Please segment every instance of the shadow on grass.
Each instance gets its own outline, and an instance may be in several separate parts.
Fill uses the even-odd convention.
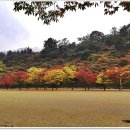
[[[130,123],[130,120],[122,120],[122,122],[126,123]]]
[[[0,127],[15,127],[13,125],[8,122],[0,122]]]

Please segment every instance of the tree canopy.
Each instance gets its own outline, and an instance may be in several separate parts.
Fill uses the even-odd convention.
[[[5,67],[2,61],[0,61],[0,76],[2,72],[3,74]]]
[[[23,1],[21,2],[15,2],[14,5],[14,10],[18,12],[22,10],[23,10],[25,14],[29,15],[33,15],[37,17],[38,19],[43,21],[43,23],[48,25],[52,22],[58,22],[59,20],[59,18],[63,18],[66,12],[69,11],[77,11],[78,9],[81,10],[85,10],[87,8],[94,7],[92,6],[99,7],[102,3],[104,6],[104,14],[107,15],[112,15],[119,10],[122,6],[123,10],[125,10],[129,12],[130,12],[130,2],[123,1],[125,2],[117,1],[110,1],[112,2],[104,1],[105,2],[101,1],[100,2],[98,1],[93,2],[91,1],[82,2],[80,1],[66,1],[62,2],[58,1],[51,1],[33,2],[28,1],[24,2]]]

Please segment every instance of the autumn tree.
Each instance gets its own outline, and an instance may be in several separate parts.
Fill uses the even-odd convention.
[[[123,75],[124,79],[123,84],[126,85],[130,85],[130,69],[129,69],[125,71],[124,70]]]
[[[112,68],[108,68],[105,73],[105,74],[113,83],[117,83],[119,86],[119,90],[122,90],[123,88],[122,83],[123,85],[124,80],[126,79],[125,70],[126,72],[125,68],[121,67],[110,67]]]
[[[14,82],[12,73],[8,73],[3,75],[0,77],[0,85],[7,88],[8,90],[8,88],[12,88],[15,84],[15,82]]]
[[[65,73],[62,68],[52,68],[48,70],[47,69],[45,76],[44,74],[44,78],[45,84],[50,85],[52,87],[52,91],[55,86],[57,90],[57,86],[61,85],[64,81],[65,77]]]
[[[44,72],[47,70],[45,68],[41,68],[31,67],[27,70],[28,74],[28,77],[27,82],[30,83],[30,84],[35,86],[37,91],[38,88],[38,85],[44,84],[44,79],[43,81]]]
[[[5,66],[1,60],[0,63],[0,75],[5,72]]]
[[[69,83],[69,85],[72,84],[72,91],[74,87],[73,83],[74,83],[75,74],[76,70],[77,69],[75,65],[70,65],[72,66],[64,66],[63,68],[64,74],[65,72],[64,83],[68,85]]]
[[[0,88],[4,87],[4,82],[0,76]]]
[[[75,77],[78,79],[80,83],[84,85],[85,89],[86,92],[86,88],[87,86],[89,91],[89,87],[91,84],[96,82],[97,75],[94,73],[90,71],[86,71],[83,69],[78,70],[75,74]]]
[[[105,72],[100,72],[99,74],[98,72],[96,83],[102,85],[104,89],[105,92],[106,89],[106,85],[110,84],[111,82],[108,77],[109,76],[105,75]]]
[[[28,73],[26,72],[25,72],[20,71],[11,73],[12,75],[13,81],[16,86],[19,87],[20,90],[21,88],[22,87],[28,84],[25,83],[27,83],[28,75]]]

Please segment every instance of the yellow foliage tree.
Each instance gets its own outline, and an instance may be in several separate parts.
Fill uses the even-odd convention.
[[[37,85],[40,84],[44,84],[44,77],[43,79],[44,75],[44,74],[46,70],[45,68],[40,68],[32,67],[27,70],[28,74],[29,75],[27,80],[28,82],[29,83],[33,85],[36,85],[36,89],[37,89]]]
[[[102,72],[98,74],[97,77],[96,83],[103,85],[105,91],[106,88],[105,87],[106,84],[111,83],[111,82],[107,76],[106,77],[105,73]]]
[[[53,89],[53,88],[55,85],[57,90],[57,85],[59,85],[64,82],[65,77],[66,75],[64,71],[62,70],[64,69],[49,69],[44,76],[45,85],[46,84],[48,84],[52,86],[52,91]]]

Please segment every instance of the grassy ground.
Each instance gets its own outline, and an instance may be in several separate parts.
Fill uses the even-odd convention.
[[[27,127],[25,126],[34,127],[72,127],[70,126],[77,127],[103,127],[101,126],[110,127],[130,127],[130,123],[126,123],[121,120],[130,120],[130,91],[125,92],[113,91],[103,92],[105,91],[48,91],[0,91],[0,126],[18,126]]]

